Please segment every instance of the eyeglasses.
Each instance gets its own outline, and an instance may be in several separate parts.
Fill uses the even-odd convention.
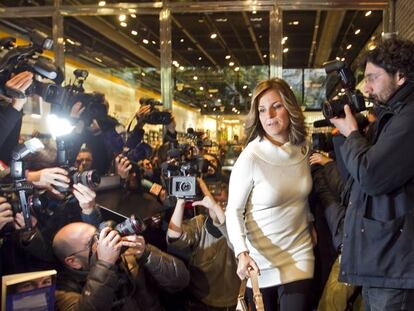
[[[94,233],[90,240],[88,241],[87,246],[87,247],[83,249],[70,254],[66,257],[74,256],[80,253],[85,251],[89,251],[88,256],[88,263],[89,263],[94,251],[94,245],[98,242],[99,236],[98,238],[98,233]]]
[[[364,77],[364,82],[367,83],[372,83],[379,77],[385,73],[379,73],[377,74],[369,74]]]

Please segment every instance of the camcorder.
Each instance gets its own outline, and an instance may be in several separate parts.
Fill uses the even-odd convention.
[[[15,46],[16,39],[11,37],[0,40],[0,46],[3,52],[0,56],[0,93],[13,98],[23,98],[26,96],[38,95],[45,101],[51,104],[51,113],[69,116],[72,106],[79,101],[84,105],[85,109],[81,117],[88,126],[92,119],[103,120],[107,117],[107,108],[104,104],[104,95],[99,93],[85,93],[83,83],[88,75],[88,71],[78,69],[74,71],[75,79],[73,83],[63,87],[61,85],[64,80],[64,75],[60,68],[54,64],[52,60],[41,55],[44,50],[51,50],[53,46],[53,40],[40,31],[35,30],[28,33],[31,43],[24,46]],[[5,86],[6,82],[14,75],[24,71],[30,71],[36,76],[31,86],[27,89],[25,93]],[[39,78],[47,79],[51,82],[38,81]]]
[[[152,98],[140,98],[139,102],[140,102],[141,106],[150,106],[150,112],[146,115],[144,116],[142,121],[148,124],[159,125],[168,125],[172,120],[172,116],[170,112],[165,111],[161,111],[155,107],[158,106],[162,106],[162,103]]]
[[[87,170],[80,173],[77,168],[69,165],[69,161],[68,159],[66,147],[64,139],[59,138],[56,140],[57,148],[57,161],[59,166],[64,169],[68,172],[68,176],[70,180],[69,186],[65,188],[63,187],[56,187],[57,190],[63,193],[67,193],[73,186],[73,184],[80,183],[86,186],[91,189],[94,189],[99,186],[101,179],[99,173],[95,170]]]
[[[356,83],[355,77],[350,69],[346,65],[343,61],[334,60],[325,63],[324,66],[326,73],[329,74],[335,72],[339,75],[342,87],[345,91],[345,96],[343,96],[338,99],[327,101],[322,105],[322,110],[324,117],[328,120],[335,117],[345,117],[344,108],[345,105],[349,105],[353,114],[366,110],[365,101],[363,95],[360,91],[355,89]]]
[[[25,175],[25,164],[23,161],[28,156],[44,148],[43,144],[36,138],[32,138],[24,143],[16,146],[12,152],[12,159],[10,165],[11,184],[4,184],[0,185],[0,195],[6,198],[12,207],[13,214],[22,213],[24,219],[25,225],[21,230],[32,231],[31,215],[32,211],[39,212],[46,212],[42,209],[42,205],[36,191],[31,183],[27,182]],[[13,225],[5,226],[4,233],[11,233],[13,230]]]

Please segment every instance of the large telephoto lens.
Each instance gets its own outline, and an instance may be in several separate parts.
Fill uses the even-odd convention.
[[[145,231],[146,227],[145,223],[143,221],[140,217],[131,216],[131,217],[127,219],[123,222],[118,224],[114,229],[122,236],[130,235],[135,234],[140,234]]]
[[[90,188],[95,188],[99,185],[101,180],[100,176],[97,172],[96,170],[86,170],[88,171],[80,172],[75,172],[73,175],[72,179],[74,184],[79,183],[80,183]]]

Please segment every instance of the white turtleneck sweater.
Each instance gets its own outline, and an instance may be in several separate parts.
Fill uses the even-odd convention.
[[[309,228],[309,223],[312,219],[308,204],[308,196],[311,190],[312,182],[308,160],[309,147],[305,146],[294,146],[288,142],[281,146],[274,145],[268,139],[259,137],[248,144],[239,157],[232,170],[229,188],[229,197],[226,212],[226,223],[228,234],[236,256],[244,251],[248,251],[250,255],[258,265],[260,270],[259,286],[263,288],[287,283],[299,280],[312,278],[314,269],[314,257]]]

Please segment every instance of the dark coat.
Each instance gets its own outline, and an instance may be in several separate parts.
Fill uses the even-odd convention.
[[[189,282],[189,274],[183,262],[176,258],[163,252],[151,245],[147,245],[147,249],[139,263],[131,257],[122,257],[122,262],[114,266],[98,260],[96,264],[89,271],[66,270],[58,273],[56,300],[57,310],[62,311],[77,310],[75,311],[90,310],[104,311],[109,310],[160,311],[164,309],[160,301],[160,289],[170,293],[186,288]]]
[[[350,198],[346,212],[344,230],[343,250],[341,264],[340,280],[349,283],[366,286],[392,288],[414,288],[414,104],[414,83],[407,82],[399,89],[379,111],[376,133],[372,146],[358,131],[350,133],[341,149],[342,155],[346,166],[354,181],[351,190]]]

